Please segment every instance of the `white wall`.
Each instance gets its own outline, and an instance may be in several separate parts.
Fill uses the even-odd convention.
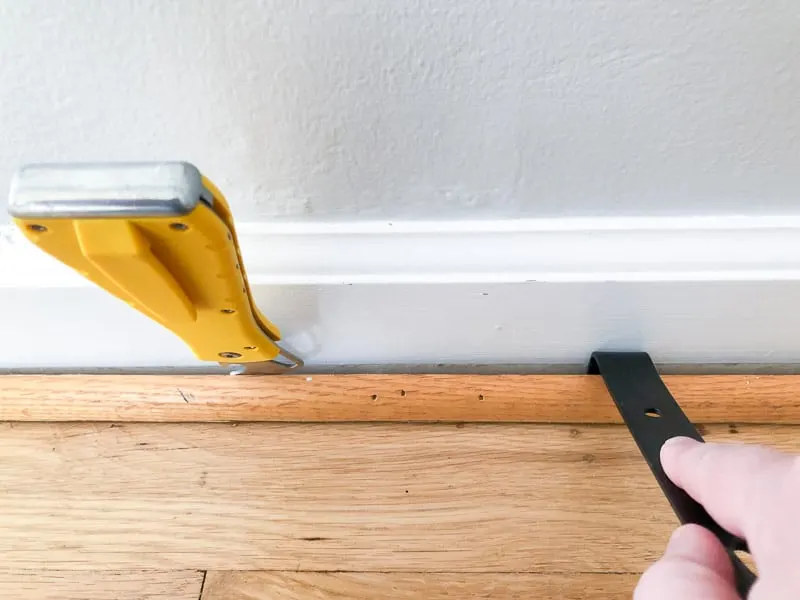
[[[18,164],[33,161],[186,159],[197,164],[221,186],[234,208],[257,301],[314,369],[347,364],[525,363],[581,365],[593,349],[646,349],[664,363],[800,363],[800,7],[796,0],[70,0],[0,0],[0,191]],[[12,229],[0,209],[0,368],[179,367],[197,365],[186,347],[170,334],[41,254]]]
[[[526,0],[219,0],[72,0],[0,0],[0,190],[6,189],[12,169],[24,161],[181,158],[195,162],[223,187],[241,220],[436,219],[564,215],[782,213],[793,211],[800,184],[800,13],[796,0]]]

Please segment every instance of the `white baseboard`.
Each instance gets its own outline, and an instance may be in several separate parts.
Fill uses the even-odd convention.
[[[504,221],[287,224],[244,223],[237,226],[248,272],[259,306],[283,328],[288,342],[305,356],[313,369],[338,365],[517,364],[583,364],[593,349],[645,349],[664,363],[800,363],[800,217],[757,217],[605,218]],[[199,365],[178,339],[35,248],[10,226],[0,230],[0,320],[3,342],[0,346],[0,368],[74,369],[79,368],[189,367]]]

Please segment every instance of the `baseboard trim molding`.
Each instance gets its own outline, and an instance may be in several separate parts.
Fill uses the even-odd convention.
[[[303,355],[310,370],[326,370],[341,365],[374,365],[376,372],[393,365],[549,365],[556,373],[561,365],[585,365],[592,350],[645,350],[660,364],[800,364],[800,216],[722,217],[570,218],[506,221],[311,223],[242,223],[237,227],[256,302],[283,331],[287,345]],[[0,230],[0,368],[62,370],[202,367],[180,340],[34,247],[9,225]]]
[[[800,280],[800,216],[714,217],[684,217],[564,218],[513,220],[418,222],[242,223],[236,227],[251,282],[256,285],[405,284],[568,282],[760,281]],[[0,228],[0,286],[71,287],[89,285],[82,278],[32,247],[12,225]]]

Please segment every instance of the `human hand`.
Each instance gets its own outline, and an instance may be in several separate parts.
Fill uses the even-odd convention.
[[[800,598],[800,458],[760,446],[702,443],[681,436],[667,441],[661,451],[662,466],[670,479],[704,507],[719,524],[731,533],[746,540],[758,570],[758,578],[749,595],[749,600],[777,600]],[[733,569],[724,547],[712,533],[698,525],[684,525],[675,531],[662,558],[644,573],[634,593],[634,600],[739,600],[734,585]]]

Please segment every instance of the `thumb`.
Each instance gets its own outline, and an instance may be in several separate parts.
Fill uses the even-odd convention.
[[[680,527],[674,532],[662,558],[648,569],[641,578],[634,594],[634,600],[672,600],[679,598],[690,600],[740,600],[734,585],[733,569],[727,554],[719,540],[710,532],[701,526],[689,524]]]

